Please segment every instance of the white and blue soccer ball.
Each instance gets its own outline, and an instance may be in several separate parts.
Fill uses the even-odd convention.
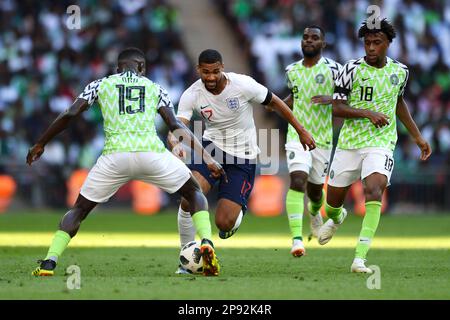
[[[203,269],[203,262],[202,257],[200,253],[200,245],[197,241],[192,241],[185,244],[181,249],[179,257],[179,261],[182,268],[188,272],[194,274],[202,273]]]

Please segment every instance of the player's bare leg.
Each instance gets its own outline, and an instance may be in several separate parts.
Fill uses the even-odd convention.
[[[201,240],[200,252],[201,252],[203,260],[203,274],[207,276],[216,276],[219,274],[220,268],[218,260],[215,253],[214,246],[211,240],[211,226],[209,218],[208,205],[206,198],[202,192],[199,184],[195,178],[191,177],[177,192],[189,203],[188,209],[192,216],[192,220],[196,230]]]
[[[225,198],[220,198],[217,204],[215,219],[215,223],[219,230],[219,236],[223,239],[229,238],[236,232],[240,225],[242,221],[243,216],[242,205],[230,200]]]
[[[327,191],[326,212],[329,219],[327,220],[319,230],[318,239],[319,244],[323,245],[329,242],[339,226],[344,220],[347,215],[347,212],[343,205],[346,195],[350,186],[344,187],[334,187],[329,185]]]
[[[365,178],[363,182],[365,198],[366,202],[365,203],[366,212],[363,220],[358,242],[355,252],[355,257],[351,267],[351,272],[364,273],[372,273],[372,270],[365,266],[366,257],[370,247],[371,242],[377,229],[381,214],[381,204],[382,196],[388,181],[385,175],[378,173],[373,173]]]
[[[53,276],[59,256],[61,256],[63,252],[68,245],[70,241],[77,233],[82,222],[97,204],[97,203],[87,199],[80,194],[77,199],[74,207],[67,212],[60,221],[59,229],[55,234],[52,243],[44,260],[39,260],[40,266],[33,271],[31,275],[38,276]]]

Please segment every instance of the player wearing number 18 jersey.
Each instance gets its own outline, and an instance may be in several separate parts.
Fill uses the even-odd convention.
[[[333,115],[346,118],[340,133],[337,148],[330,168],[326,210],[329,219],[319,230],[319,243],[324,244],[328,242],[345,218],[347,213],[342,207],[347,192],[352,183],[360,179],[363,180],[366,210],[351,270],[353,272],[371,273],[373,271],[365,266],[365,259],[380,219],[382,194],[389,183],[394,164],[393,153],[397,140],[396,117],[402,122],[421,150],[421,160],[425,160],[431,155],[431,149],[420,133],[409,112],[403,97],[408,78],[408,70],[406,66],[386,56],[389,45],[395,36],[395,30],[387,20],[378,20],[379,27],[368,25],[365,21],[359,30],[359,37],[364,39],[365,57],[350,61],[343,67],[338,77],[333,97]]]
[[[167,93],[162,87],[145,77],[145,56],[139,49],[129,48],[120,53],[118,59],[118,73],[91,82],[78,97],[70,108],[59,115],[28,153],[26,162],[30,165],[42,155],[45,145],[55,136],[66,128],[72,120],[78,116],[97,100],[101,109],[104,121],[105,143],[103,152],[89,173],[73,208],[67,212],[61,220],[59,228],[44,260],[40,261],[40,265],[32,274],[36,276],[52,276],[59,258],[71,239],[76,235],[81,223],[97,204],[106,202],[126,182],[135,179],[154,184],[169,193],[178,192],[182,197],[188,197],[194,223],[198,234],[202,240],[201,249],[205,275],[218,275],[219,267],[211,239],[211,228],[206,198],[202,194],[198,183],[184,164],[166,149],[156,133],[155,122],[156,113],[160,114],[171,130],[178,130],[183,137],[193,141],[195,150],[203,155],[208,167],[214,177],[220,177],[224,172],[221,166],[202,147],[191,132],[175,117],[172,104]]]

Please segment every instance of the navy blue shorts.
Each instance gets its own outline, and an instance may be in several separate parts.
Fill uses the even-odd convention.
[[[191,163],[187,165],[191,171],[197,171],[208,181],[212,189],[218,181],[219,182],[218,199],[225,198],[241,205],[244,213],[247,209],[247,205],[248,199],[253,188],[256,170],[256,159],[249,160],[232,156],[228,154],[216,147],[211,150],[212,141],[204,140],[202,142],[204,148],[209,151],[216,161],[218,161],[222,166],[227,175],[228,183],[224,181],[223,177],[216,179],[210,176],[210,172],[207,167],[207,166],[199,156],[192,151],[191,156]]]

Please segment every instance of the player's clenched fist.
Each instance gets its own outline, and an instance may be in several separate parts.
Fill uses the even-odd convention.
[[[389,125],[389,117],[386,115],[385,114],[373,111],[367,110],[367,118],[378,128],[380,128],[386,125]]]
[[[311,134],[307,131],[303,129],[302,130],[297,132],[299,135],[300,141],[305,151],[310,150],[312,150],[316,148],[316,145],[314,139]]]
[[[172,149],[172,153],[179,159],[184,161],[186,158],[186,152],[182,144],[183,143],[177,143]]]
[[[205,159],[204,160],[210,172],[212,177],[216,179],[220,177],[221,176],[223,177],[225,182],[228,183],[228,179],[226,173],[221,165],[216,161],[212,158],[208,157]]]
[[[34,146],[29,149],[26,160],[28,165],[31,165],[32,163],[33,162],[40,158],[44,151],[44,146],[40,144],[35,144]]]

